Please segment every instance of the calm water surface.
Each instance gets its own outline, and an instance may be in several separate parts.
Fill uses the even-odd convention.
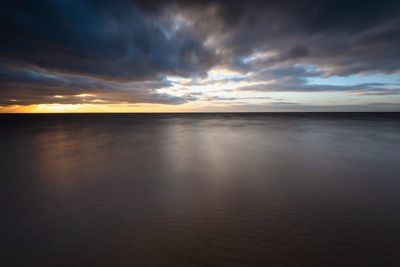
[[[0,122],[0,235],[0,266],[11,266],[211,266],[400,266],[400,114],[378,113],[342,113],[338,114],[213,114],[71,115],[0,115]]]

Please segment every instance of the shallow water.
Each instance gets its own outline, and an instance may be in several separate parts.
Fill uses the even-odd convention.
[[[400,265],[400,113],[305,113],[287,114],[267,113],[263,114],[180,114],[40,115],[0,115],[0,205],[1,215],[0,266],[101,266],[396,266]]]

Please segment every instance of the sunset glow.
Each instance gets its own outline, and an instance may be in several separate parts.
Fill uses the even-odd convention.
[[[294,2],[289,9],[283,1],[251,1],[247,4],[218,0],[206,0],[202,6],[191,0],[186,1],[120,1],[116,4],[72,0],[67,3],[39,3],[41,13],[28,5],[9,3],[2,10],[2,39],[0,53],[0,112],[200,112],[327,111],[400,111],[400,53],[398,6],[393,0],[383,4],[367,3],[356,5],[334,1],[322,2],[311,0],[306,3]]]
[[[0,267],[104,266],[165,267],[348,267],[400,267],[400,0],[20,0],[0,0],[0,210]]]

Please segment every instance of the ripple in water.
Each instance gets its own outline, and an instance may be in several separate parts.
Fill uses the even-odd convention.
[[[101,266],[400,266],[399,246],[400,242],[400,115],[387,113],[373,114],[243,114],[41,115],[4,115],[0,116],[1,172],[1,260],[2,266]]]

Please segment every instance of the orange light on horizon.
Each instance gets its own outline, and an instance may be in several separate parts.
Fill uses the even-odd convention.
[[[88,97],[92,97],[96,95],[92,94],[84,94],[86,93],[82,94],[75,95],[75,97],[79,97],[81,98]]]
[[[191,105],[174,105],[152,104],[100,104],[101,102],[94,104],[89,103],[77,104],[46,104],[22,105],[0,106],[0,113],[113,113],[136,112],[170,112],[195,111],[195,107]]]

